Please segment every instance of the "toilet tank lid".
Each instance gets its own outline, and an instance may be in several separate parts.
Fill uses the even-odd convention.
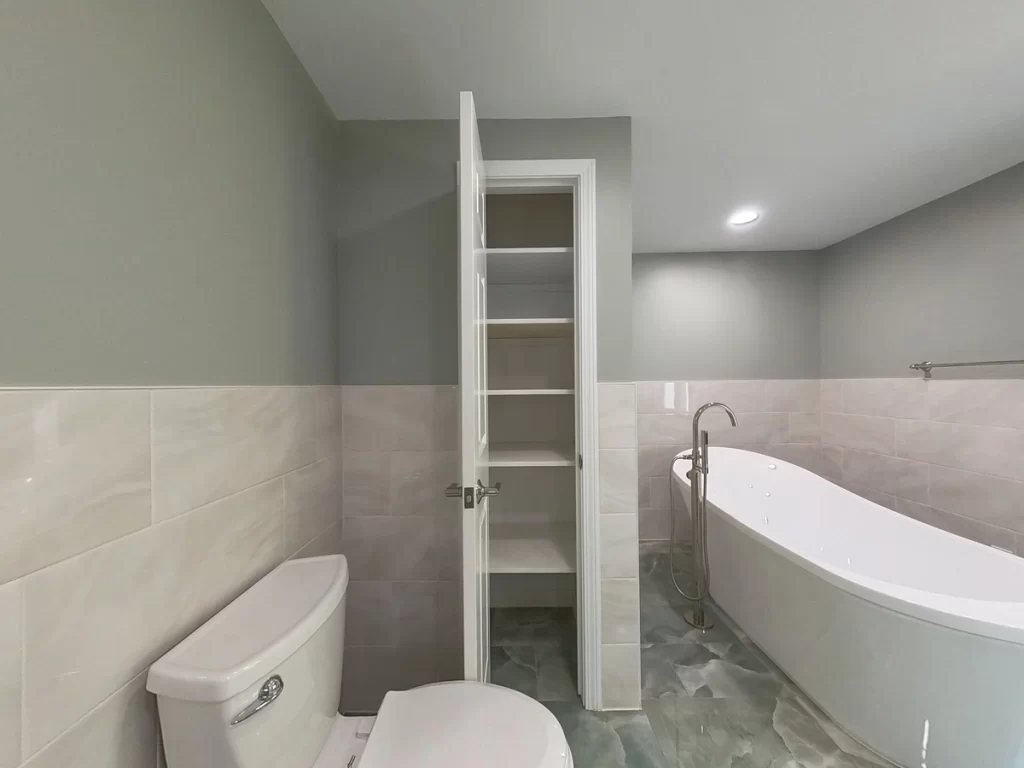
[[[276,568],[156,662],[149,670],[147,689],[157,695],[182,700],[212,702],[225,701],[266,677],[305,643],[329,618],[344,596],[348,581],[347,561],[343,555],[334,555],[287,561]]]

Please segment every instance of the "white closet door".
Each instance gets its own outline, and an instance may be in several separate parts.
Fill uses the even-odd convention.
[[[461,420],[461,480],[463,495],[462,537],[463,551],[464,670],[466,680],[488,681],[490,664],[489,611],[489,491],[489,439],[487,405],[487,344],[485,208],[486,178],[473,97],[469,91],[460,94],[459,237],[459,313]]]

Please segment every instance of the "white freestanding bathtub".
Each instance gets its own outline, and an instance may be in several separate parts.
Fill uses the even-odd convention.
[[[961,538],[885,509],[793,464],[749,451],[714,447],[709,450],[708,527],[712,598],[836,723],[871,749],[907,768],[1024,768],[1024,559]],[[678,462],[674,480],[689,500],[688,463]]]

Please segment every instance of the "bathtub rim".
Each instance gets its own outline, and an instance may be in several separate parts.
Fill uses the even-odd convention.
[[[827,564],[795,551],[756,529],[714,503],[709,495],[707,505],[730,524],[792,562],[809,571],[833,586],[861,599],[935,625],[1017,645],[1024,645],[1024,603],[983,601],[929,592],[883,581]],[[751,450],[713,445],[709,459],[717,452],[730,452],[762,457],[809,475],[815,481],[829,484],[838,492],[849,494],[864,504],[871,505],[892,515],[901,514],[853,493],[824,477],[793,463]],[[1012,554],[950,533],[905,516],[900,516],[915,524],[956,540],[958,545],[984,547],[987,555],[1017,558]],[[674,464],[672,480],[682,489],[689,491],[689,482],[679,464]],[[992,615],[1009,611],[1015,614],[1010,624]],[[950,602],[962,610],[951,610]]]

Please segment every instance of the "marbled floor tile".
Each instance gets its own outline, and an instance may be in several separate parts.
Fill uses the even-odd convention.
[[[587,711],[577,702],[549,702],[545,705],[556,716],[564,731],[571,750],[576,768],[668,768],[671,764],[666,762],[657,738],[646,716],[640,712],[599,713]]]
[[[649,541],[641,543],[640,568],[642,574],[665,586],[670,585],[670,550],[668,541]],[[677,541],[674,546],[674,561],[673,566],[677,575],[686,576],[692,574],[692,542],[686,541]]]
[[[722,611],[712,602],[709,608],[714,612],[716,621],[720,621],[743,645],[753,652],[764,662],[767,658],[753,643],[745,632],[726,614]],[[776,669],[773,663],[764,664],[770,669]]]
[[[777,678],[787,684],[790,688],[795,690],[796,686],[784,671],[762,650],[744,633],[739,633],[740,639],[752,655],[767,669]]]
[[[672,598],[653,592],[649,588],[645,590],[642,581],[641,586],[641,644],[690,642],[699,640],[706,643],[720,642],[727,643],[740,642],[725,623],[718,621],[713,606],[705,603],[705,610],[714,626],[706,630],[698,630],[688,625],[682,616],[689,603],[676,601]]]
[[[700,649],[688,663],[682,663],[675,667],[675,672],[687,694],[696,698],[730,698],[780,695],[787,686],[764,668],[755,669],[750,668],[759,666],[756,660],[742,649],[733,648],[724,652],[721,658],[706,648],[696,645]]]
[[[538,693],[538,675],[536,651],[532,646],[491,646],[491,683],[515,690],[537,699]]]
[[[794,695],[801,705],[815,720],[822,729],[844,754],[844,758],[853,766],[869,768],[898,768],[894,764],[870,750],[840,728],[815,704],[797,690]]]
[[[666,695],[684,693],[682,683],[675,674],[673,650],[677,653],[690,653],[690,646],[683,644],[668,645],[664,644],[648,644],[641,644],[641,697],[643,701],[661,698]]]
[[[786,688],[786,683],[780,680],[747,648],[740,643],[712,642],[706,643],[686,642],[674,644],[654,644],[641,647],[644,686],[641,696],[645,699],[659,698],[665,695],[683,695],[701,698],[748,696],[779,696]]]
[[[686,626],[681,615],[687,604],[670,583],[666,543],[644,545],[641,551],[641,619],[646,644],[642,647],[643,705],[670,766],[712,768],[890,768],[889,764],[846,734],[800,692],[788,677],[726,616],[710,603],[707,607],[716,627],[703,633]]]
[[[560,701],[573,701],[578,700],[575,666],[564,649],[551,646],[535,646],[537,669],[537,699],[545,702]]]
[[[492,682],[519,690],[541,701],[578,701],[576,686],[576,643],[574,618],[571,610],[564,608],[507,608],[492,610]]]
[[[576,642],[572,610],[567,608],[504,608],[491,610],[491,644],[500,646],[538,644],[570,647],[575,650]]]
[[[644,710],[669,764],[675,766],[700,766],[704,768],[821,768],[843,765],[839,760],[845,757],[812,717],[792,700],[767,697],[759,699],[739,698],[694,698],[682,696],[668,696],[644,703]],[[849,767],[857,764],[846,762]]]

